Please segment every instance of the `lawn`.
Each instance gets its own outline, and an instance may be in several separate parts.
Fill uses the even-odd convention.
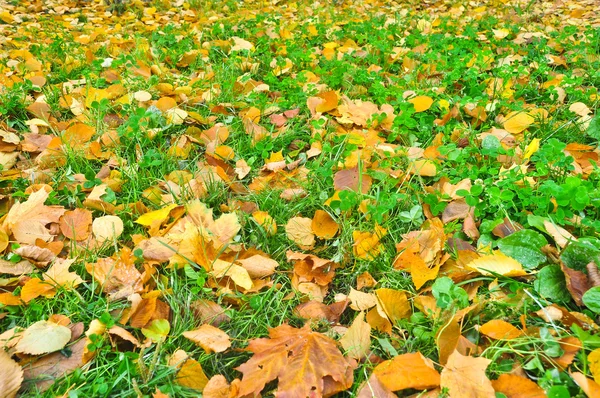
[[[10,0],[0,4],[0,327],[0,397],[321,397],[551,397],[600,397],[600,167],[600,15],[596,1],[487,0],[477,1],[424,1],[160,0],[115,2]]]

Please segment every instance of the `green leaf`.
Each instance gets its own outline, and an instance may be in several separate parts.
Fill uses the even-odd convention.
[[[598,239],[590,238],[580,238],[578,242],[573,242],[566,247],[561,254],[561,259],[567,267],[580,271],[586,272],[586,266],[589,262],[594,261],[598,264],[600,263],[600,242]]]
[[[498,248],[505,254],[519,261],[527,269],[534,269],[546,261],[546,256],[542,253],[541,248],[548,243],[547,242],[543,235],[532,230],[526,229],[516,232],[498,241]]]
[[[596,313],[600,313],[600,286],[595,286],[597,287],[593,287],[583,294],[582,299],[585,306],[592,311]]]
[[[559,265],[553,264],[554,265],[549,265],[542,268],[537,275],[537,279],[534,282],[534,288],[542,297],[554,302],[567,302],[571,300],[571,297],[567,289],[565,277]]]
[[[142,332],[146,337],[150,339],[157,344],[158,341],[166,339],[167,336],[170,330],[170,325],[168,321],[164,319],[156,319],[146,328],[142,328]]]
[[[587,130],[587,134],[591,137],[597,140],[600,140],[600,114],[597,114],[591,121]]]

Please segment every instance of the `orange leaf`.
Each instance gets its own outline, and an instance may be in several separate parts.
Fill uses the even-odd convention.
[[[92,220],[92,214],[89,210],[78,208],[72,211],[68,211],[60,218],[60,229],[64,236],[69,239],[79,241],[86,240],[90,235]]]
[[[314,233],[317,237],[324,239],[330,239],[334,237],[337,233],[339,229],[339,225],[335,221],[329,214],[328,212],[321,210],[316,210],[313,218],[311,226]]]
[[[534,382],[526,378],[511,374],[502,374],[498,379],[492,381],[492,385],[497,393],[503,393],[508,398],[545,398],[546,395],[543,389]]]
[[[520,337],[524,333],[509,323],[502,320],[491,320],[485,324],[480,327],[479,332],[493,339],[500,340],[508,340]]]
[[[570,373],[570,375],[576,383],[584,392],[588,398],[595,398],[600,397],[600,385],[598,384],[581,373],[580,372]]]
[[[376,366],[373,371],[381,383],[391,391],[397,391],[407,389],[416,389],[421,390],[435,388],[440,385],[440,375],[435,369],[432,361],[428,359],[418,352],[400,355],[390,360],[385,361]]]
[[[325,381],[331,379],[337,382],[340,390],[349,388],[352,384],[353,378],[352,371],[353,367],[342,355],[338,349],[335,342],[323,334],[312,331],[308,325],[301,329],[297,329],[285,324],[269,330],[269,338],[251,339],[247,349],[254,354],[248,361],[237,368],[243,375],[238,396],[257,395],[262,391],[266,384],[278,378],[278,383],[276,395],[295,397],[305,397],[311,395],[320,396],[324,395]]]
[[[7,306],[14,306],[21,305],[22,303],[21,299],[17,296],[15,296],[11,293],[7,292],[3,293],[0,293],[0,303]]]
[[[227,350],[231,345],[228,334],[213,326],[204,323],[199,329],[184,332],[182,335],[204,349],[206,353],[215,352],[222,352]]]
[[[438,348],[439,355],[439,361],[442,365],[446,364],[450,356],[457,348],[461,335],[461,326],[457,317],[456,316],[452,318],[438,330],[436,337],[436,344]]]
[[[192,359],[187,359],[181,366],[178,372],[175,380],[179,384],[185,387],[199,391],[202,391],[209,381],[202,368],[200,364],[196,360]]]
[[[431,97],[425,96],[418,96],[408,100],[408,102],[412,103],[414,105],[415,111],[416,113],[423,112],[429,109],[433,103],[433,99]]]
[[[441,374],[441,381],[440,383],[442,388],[447,388],[450,397],[471,398],[495,398],[495,392],[491,382],[487,377],[485,373],[487,366],[492,362],[484,358],[477,358],[461,355],[458,351],[454,351],[449,357],[446,365]]]
[[[28,280],[21,290],[21,299],[26,303],[37,297],[42,296],[47,297],[45,298],[53,297],[56,293],[55,287],[50,283],[41,280],[37,278],[33,278]]]

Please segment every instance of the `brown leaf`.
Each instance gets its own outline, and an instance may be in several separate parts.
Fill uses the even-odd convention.
[[[44,203],[48,197],[51,188],[42,187],[37,191],[32,193],[26,201],[21,203],[15,203],[10,209],[3,223],[3,227],[9,229],[18,242],[28,244],[35,245],[36,239],[41,239],[45,241],[51,241],[54,237],[47,225],[51,223],[57,223],[66,210],[64,208],[56,206],[46,206]]]
[[[227,381],[224,376],[220,375],[214,375],[208,382],[205,387],[203,391],[203,398],[230,398],[233,394],[232,388],[233,390],[236,387],[231,386]]]
[[[11,356],[2,349],[0,349],[0,390],[4,398],[11,398],[15,397],[23,381],[23,369],[11,357]]]
[[[184,332],[182,335],[204,349],[206,353],[226,351],[231,345],[231,343],[227,334],[221,330],[213,326],[206,324],[195,330]]]
[[[114,299],[126,297],[133,293],[138,293],[143,292],[142,275],[135,267],[134,260],[130,249],[124,247],[116,258],[106,258],[98,259],[97,263],[86,263],[86,271],[90,273],[97,283],[99,283],[105,293],[109,294]]]
[[[24,367],[24,371],[25,383],[33,383],[41,391],[45,391],[53,384],[55,380],[79,368],[85,364],[83,357],[84,348],[88,344],[85,338],[67,347],[71,350],[70,356],[62,355],[62,351],[43,356],[32,364]]]
[[[353,168],[341,170],[335,173],[334,178],[334,188],[339,191],[344,190],[349,190],[357,192],[360,190],[361,193],[366,194],[370,189],[372,182],[371,177],[363,172],[359,172],[358,166]]]
[[[502,374],[498,379],[492,381],[492,385],[497,393],[503,393],[508,398],[545,398],[546,394],[543,389],[534,382],[526,378],[520,376],[509,374]]]
[[[330,305],[326,305],[320,302],[312,300],[298,305],[294,310],[295,315],[304,319],[317,320],[322,320],[324,319],[332,323],[337,323],[342,313],[345,309],[348,303],[347,301],[338,302]]]
[[[586,274],[580,271],[575,270],[568,267],[563,263],[561,261],[560,265],[565,277],[567,289],[571,295],[577,305],[583,306],[582,296],[586,292],[591,288],[591,284]]]
[[[376,366],[373,371],[373,375],[390,391],[398,391],[406,389],[416,389],[421,390],[435,388],[440,385],[440,375],[435,369],[432,361],[428,359],[418,352],[396,356],[390,360],[385,361]]]
[[[438,348],[439,358],[440,364],[444,365],[447,363],[448,359],[456,350],[460,340],[461,334],[461,326],[457,316],[455,316],[446,322],[438,331],[436,337],[436,344]]]
[[[442,370],[440,383],[441,387],[448,389],[449,397],[454,398],[495,398],[495,392],[491,382],[487,377],[485,373],[487,367],[492,361],[481,357],[477,358],[465,356],[461,355],[457,350],[449,356],[448,361],[444,369]]]
[[[200,324],[209,324],[213,326],[217,326],[222,323],[227,322],[230,320],[229,316],[221,306],[213,301],[201,299],[202,300],[197,300],[191,303],[190,307],[193,312],[198,319]]]
[[[15,263],[0,258],[0,274],[4,274],[19,275],[27,274],[33,271],[33,267],[29,261],[25,260]]]
[[[242,267],[246,269],[251,278],[263,278],[272,275],[275,271],[279,264],[274,260],[259,254],[243,259],[238,259],[237,262],[242,265]]]
[[[324,392],[324,379],[329,376],[346,388],[350,387],[352,383],[352,373],[347,371],[353,367],[340,353],[335,342],[328,337],[320,333],[314,332],[307,326],[301,329],[297,329],[285,324],[269,330],[269,338],[254,339],[250,341],[248,348],[254,355],[251,359],[235,369],[243,373],[238,396],[260,393],[268,382],[278,379],[277,394],[282,396],[299,397],[305,397],[314,394],[321,397]]]

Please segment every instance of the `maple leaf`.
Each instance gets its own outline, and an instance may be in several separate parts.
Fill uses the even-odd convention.
[[[299,330],[285,324],[269,330],[269,338],[263,338],[251,340],[247,349],[254,353],[253,357],[236,369],[244,374],[239,386],[240,390],[238,396],[243,396],[251,394],[258,395],[268,382],[278,379],[278,386],[275,397],[307,397],[312,395],[323,396],[326,378],[330,378],[345,389],[350,387],[353,380],[352,373],[347,372],[353,368],[352,364],[344,358],[333,340],[323,334],[312,331],[308,325]]]

